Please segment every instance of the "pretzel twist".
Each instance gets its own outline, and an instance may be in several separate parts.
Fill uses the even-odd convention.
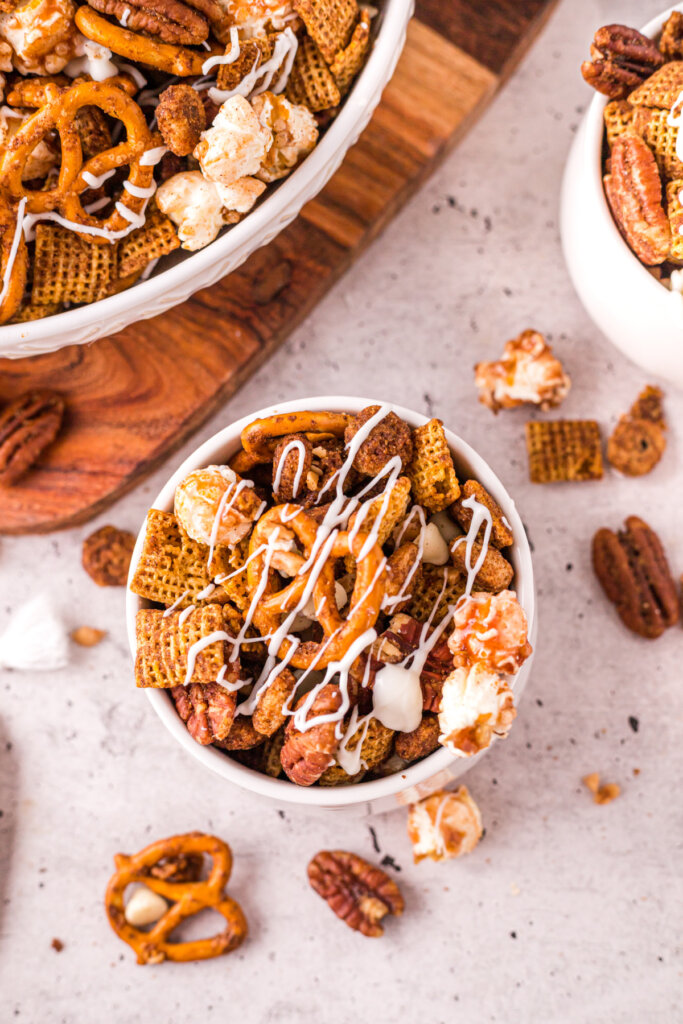
[[[377,622],[386,588],[386,560],[379,545],[375,544],[361,557],[361,552],[367,540],[367,534],[359,533],[353,538],[346,530],[336,533],[329,555],[321,567],[312,591],[317,617],[325,635],[322,642],[306,641],[298,644],[288,663],[295,668],[325,667],[332,662],[341,660],[353,642]],[[250,559],[247,569],[247,581],[252,600],[266,570],[266,553],[257,549],[266,544],[274,525],[293,531],[304,552],[304,556],[289,552],[285,552],[288,569],[298,571],[292,582],[282,589],[277,589],[279,578],[271,562],[263,591],[254,611],[253,622],[263,636],[272,635],[280,626],[285,615],[293,611],[301,601],[312,570],[298,574],[313,549],[319,525],[302,510],[290,519],[294,506],[284,505],[271,509],[260,518],[253,531],[250,541]],[[346,618],[341,615],[336,605],[334,563],[349,555],[356,561],[356,578]],[[289,656],[292,640],[284,639],[277,656],[283,660]]]
[[[28,213],[56,211],[65,218],[78,224],[115,232],[131,228],[131,222],[116,209],[106,220],[99,220],[84,211],[79,195],[91,187],[84,178],[85,172],[97,176],[125,165],[130,169],[128,179],[133,187],[147,188],[153,183],[153,167],[140,165],[140,156],[151,146],[153,139],[141,108],[122,88],[102,82],[82,82],[63,92],[56,85],[45,85],[46,103],[25,122],[8,145],[0,164],[0,190],[16,201],[26,195]],[[97,106],[106,114],[123,122],[126,132],[126,141],[95,155],[84,164],[80,139],[75,119],[79,110],[87,106]],[[37,144],[55,129],[59,133],[62,156],[56,187],[44,191],[28,189],[22,179],[26,163]],[[141,214],[147,200],[125,191],[120,201],[134,214]],[[108,241],[83,232],[90,240]]]
[[[173,43],[165,43],[117,25],[103,17],[87,5],[83,5],[76,11],[75,22],[83,35],[129,61],[141,63],[180,77],[202,76],[204,63],[214,52],[223,53],[223,48],[212,47],[211,51],[196,51],[182,45]]]
[[[156,841],[132,856],[120,854],[115,856],[116,871],[108,883],[105,900],[106,911],[111,926],[120,938],[134,949],[139,964],[158,963],[168,960],[180,962],[211,958],[234,951],[243,941],[247,933],[247,922],[239,905],[223,892],[232,870],[232,855],[228,844],[213,836],[192,832]],[[173,904],[147,933],[131,925],[125,919],[124,893],[130,883],[142,883]],[[206,880],[191,882],[173,882],[153,877],[148,870],[163,859],[206,854],[212,857],[211,872]],[[226,919],[224,931],[210,938],[176,943],[168,941],[170,935],[182,921],[207,908],[215,910]]]
[[[310,440],[320,440],[324,436],[343,437],[345,429],[351,418],[349,413],[325,411],[318,412],[308,411],[276,414],[262,419],[258,419],[247,425],[242,432],[241,439],[244,450],[253,461],[252,465],[270,461],[280,438],[288,434],[299,433],[307,434]]]

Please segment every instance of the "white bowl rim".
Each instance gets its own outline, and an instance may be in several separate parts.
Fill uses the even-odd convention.
[[[319,143],[293,173],[244,218],[227,232],[203,249],[190,254],[181,262],[144,281],[139,281],[129,289],[94,303],[38,320],[0,326],[0,357],[3,357],[3,345],[12,346],[20,342],[36,342],[62,333],[66,336],[119,313],[123,309],[152,307],[158,298],[204,272],[233,249],[237,250],[253,235],[278,221],[286,209],[296,205],[298,196],[307,192],[311,184],[326,165],[333,163],[338,154],[351,147],[354,126],[360,119],[385,68],[391,65],[392,58],[402,39],[415,0],[383,0],[382,21],[367,61],[342,106],[340,112],[328,128]],[[99,337],[106,336],[106,328]],[[200,282],[195,290],[203,288]]]
[[[671,304],[670,293],[649,271],[630,248],[616,226],[604,192],[602,160],[602,147],[604,135],[604,121],[603,112],[610,99],[597,91],[590,103],[586,116],[586,126],[583,142],[583,161],[588,170],[590,183],[597,196],[599,206],[604,216],[606,227],[614,242],[619,245],[620,249],[625,250],[640,277],[641,284],[650,291],[654,301],[655,295]],[[671,6],[648,21],[639,31],[651,39],[663,28],[664,23],[673,11],[683,11],[683,3],[680,2]]]
[[[207,768],[243,788],[275,801],[327,808],[358,805],[396,794],[427,780],[457,760],[444,747],[404,770],[381,779],[340,787],[301,787],[284,780],[274,779],[241,765],[211,746],[202,746],[192,739],[164,690],[149,689],[145,691],[156,712],[177,741]],[[273,405],[251,413],[228,425],[209,438],[187,457],[163,487],[150,507],[165,510],[172,509],[175,487],[189,472],[230,456],[238,447],[241,430],[256,418],[305,409],[317,411],[329,409],[357,412],[380,400],[351,396],[304,397]],[[498,502],[511,525],[515,541],[512,549],[515,562],[515,589],[527,616],[529,637],[534,634],[536,612],[533,570],[530,547],[524,526],[513,500],[487,462],[464,440],[445,427],[448,441],[456,456],[469,464],[472,473]],[[131,651],[135,657],[135,616],[143,602],[126,587],[126,614],[128,638]],[[428,422],[429,417],[392,402],[391,408],[414,427]],[[141,553],[145,529],[143,521],[133,553],[129,578],[130,582]],[[530,670],[528,661],[520,671]],[[513,685],[519,678],[519,672],[514,678]]]

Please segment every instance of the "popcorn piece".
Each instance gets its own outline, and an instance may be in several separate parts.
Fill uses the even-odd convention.
[[[217,544],[235,545],[248,533],[261,510],[262,503],[254,492],[252,482],[242,480],[230,467],[212,465],[189,474],[176,489],[174,511],[182,528],[193,540],[212,547]]]
[[[543,410],[560,405],[568,393],[571,383],[559,360],[555,357],[541,334],[532,330],[526,330],[517,338],[506,343],[501,361],[481,362],[475,366],[475,383],[480,393],[479,400],[494,412],[504,408],[513,408],[525,403],[538,405]]]
[[[505,678],[482,663],[476,663],[469,667],[456,668],[444,681],[439,715],[440,743],[456,756],[469,757],[488,747],[494,735],[501,737],[506,736],[516,715],[513,694]]]
[[[284,96],[278,96],[270,92],[265,92],[252,100],[252,107],[263,126],[271,130],[273,134],[273,141],[257,175],[263,182],[272,182],[285,176],[295,167],[298,162],[314,148],[318,139],[318,130],[314,116],[307,107],[290,103]]]
[[[408,818],[408,834],[412,844],[415,864],[426,858],[438,861],[454,858],[470,852],[476,847],[483,833],[481,813],[465,785],[454,792],[441,790],[411,806]]]
[[[505,590],[498,594],[479,592],[462,599],[457,606],[454,616],[454,629],[448,641],[448,646],[454,656],[456,665],[479,663],[499,672],[514,674],[533,651],[527,639],[527,623],[526,616],[513,591]]]
[[[200,164],[204,176],[210,181],[229,185],[243,177],[254,175],[258,172],[273,142],[273,132],[261,123],[248,101],[243,97],[238,95],[229,99],[222,105],[211,126],[203,135],[193,154]]]
[[[214,240],[224,225],[221,199],[215,186],[212,182],[205,179],[200,171],[186,171],[174,175],[161,185],[156,194],[157,205],[161,211],[169,216],[178,229],[178,235],[185,250],[194,251],[201,249]]]
[[[290,0],[218,0],[219,5],[226,11],[231,23],[239,28],[241,37],[250,38],[261,33],[267,28],[272,28],[281,32],[286,26],[295,27],[298,20],[294,12]]]
[[[31,0],[12,12],[0,14],[0,35],[12,48],[12,61],[14,68],[23,74],[39,75],[54,74],[62,70],[76,55],[80,34],[75,27],[75,4],[70,0]]]
[[[247,176],[239,179],[230,185],[216,184],[216,188],[224,208],[243,214],[249,212],[259,197],[265,191],[266,185],[255,178]]]
[[[165,899],[145,886],[141,887],[135,891],[126,905],[124,915],[127,922],[134,927],[143,927],[157,922],[168,911],[169,905]]]

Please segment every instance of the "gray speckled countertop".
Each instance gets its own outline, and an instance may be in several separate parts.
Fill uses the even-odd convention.
[[[69,669],[51,674],[0,673],[0,1020],[44,1024],[226,1021],[383,1024],[395,1021],[646,1022],[679,1022],[681,911],[681,630],[673,629],[654,645],[626,633],[603,598],[589,568],[589,545],[594,530],[639,512],[660,532],[676,572],[683,570],[681,445],[683,441],[683,395],[667,394],[670,441],[664,460],[649,478],[538,488],[527,483],[522,411],[494,416],[475,401],[472,364],[499,355],[503,342],[531,324],[549,336],[574,379],[563,414],[599,418],[606,432],[647,380],[600,336],[582,311],[564,271],[558,238],[557,199],[563,161],[589,94],[577,72],[595,27],[613,20],[642,22],[659,8],[653,0],[565,0],[521,69],[460,147],[282,350],[197,434],[197,442],[251,409],[298,395],[366,392],[440,416],[488,459],[517,500],[534,546],[542,628],[532,675],[514,731],[466,776],[483,814],[487,834],[473,855],[449,863],[412,865],[403,812],[368,820],[346,812],[307,816],[261,803],[207,773],[166,735],[144,696],[134,691],[123,617],[123,591],[96,589],[80,569],[80,542],[94,527],[0,543],[0,630],[14,609],[37,590],[49,590],[70,627],[87,623],[110,631],[100,647],[75,652]],[[142,969],[109,929],[101,903],[115,850],[134,852],[153,838],[195,828],[217,831],[233,844],[235,866],[230,890],[247,912],[252,934],[239,953],[206,963]],[[348,931],[307,887],[304,865],[315,850],[339,846],[376,859],[370,824],[382,852],[395,858],[408,909],[375,943]],[[137,530],[152,496],[193,443],[99,520]],[[579,779],[593,770],[622,785],[622,797],[608,806],[595,806]],[[53,936],[64,941],[62,953],[50,949]]]

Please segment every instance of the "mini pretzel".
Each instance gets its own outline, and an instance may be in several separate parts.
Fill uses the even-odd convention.
[[[2,196],[0,203],[0,287],[5,291],[0,306],[0,325],[10,319],[18,309],[22,301],[26,283],[28,262],[26,245],[22,231],[19,235],[16,253],[6,288],[5,281],[17,228],[17,212],[16,205],[10,203]]]
[[[129,61],[142,63],[179,77],[202,76],[204,63],[212,54],[216,48],[212,47],[211,51],[196,51],[181,45],[172,43],[165,43],[129,30],[106,19],[86,5],[82,5],[76,12],[75,22],[83,35]],[[222,47],[217,52],[224,52]]]
[[[20,78],[10,85],[5,98],[8,105],[12,107],[25,107],[34,109],[43,106],[50,98],[46,91],[49,86],[53,87],[61,93],[66,91],[74,84],[89,80],[89,76],[80,76],[74,81],[69,80],[66,75],[56,75],[52,76],[37,76],[29,78]],[[122,89],[130,96],[134,96],[139,89],[130,76],[121,74],[109,77],[106,81],[106,85],[114,85]]]
[[[284,413],[253,421],[242,431],[241,440],[245,452],[254,459],[254,464],[270,461],[279,439],[284,435],[296,433],[331,435],[337,437],[343,437],[345,429],[351,418],[348,413],[300,411],[293,413]]]
[[[385,557],[377,543],[361,558],[360,554],[368,536],[359,532],[353,539],[348,532],[338,532],[327,559],[323,565],[313,589],[313,597],[318,620],[326,637],[321,642],[307,641],[298,644],[292,658],[287,658],[293,641],[284,639],[277,656],[296,668],[308,668],[313,662],[318,669],[341,659],[354,641],[375,624],[379,615],[386,587]],[[311,553],[319,525],[302,510],[291,519],[293,505],[282,505],[271,509],[260,518],[252,532],[247,577],[249,589],[253,597],[265,571],[265,553],[258,551],[266,542],[275,525],[294,532],[305,556],[285,552],[289,570],[299,571]],[[272,635],[280,626],[284,616],[292,611],[300,602],[309,579],[309,572],[298,575],[283,589],[276,589],[278,578],[275,569],[271,567],[265,587],[254,612],[253,621],[263,636]],[[336,605],[334,562],[350,554],[356,561],[356,578],[346,619],[341,616]]]
[[[44,86],[47,102],[23,124],[7,148],[0,164],[0,188],[16,200],[26,196],[28,213],[56,211],[69,221],[102,229],[112,233],[131,229],[131,222],[116,210],[104,222],[87,214],[81,204],[80,195],[91,187],[83,177],[88,172],[96,177],[110,170],[127,165],[129,170],[128,180],[133,187],[147,188],[153,183],[153,167],[140,165],[140,157],[154,142],[140,106],[120,88],[103,82],[82,82],[63,92],[53,85]],[[86,106],[97,106],[106,114],[121,121],[126,128],[126,141],[95,155],[84,164],[76,120],[77,113]],[[26,163],[37,144],[53,130],[59,132],[62,160],[56,187],[44,191],[27,189],[22,179]],[[120,200],[132,213],[140,214],[147,200],[126,191]]]
[[[132,856],[117,854],[115,858],[116,871],[108,883],[104,905],[113,931],[136,952],[138,964],[160,963],[167,959],[178,963],[215,957],[235,950],[243,941],[247,933],[247,922],[239,905],[223,893],[232,869],[232,856],[228,844],[213,836],[195,832],[156,841]],[[173,903],[151,930],[143,931],[129,924],[125,917],[124,893],[130,883],[142,883],[156,893]],[[152,876],[151,871],[161,860],[208,854],[213,860],[208,880],[175,882]],[[176,943],[168,941],[170,934],[181,922],[207,908],[212,909],[223,915],[227,923],[224,931],[210,938]]]

